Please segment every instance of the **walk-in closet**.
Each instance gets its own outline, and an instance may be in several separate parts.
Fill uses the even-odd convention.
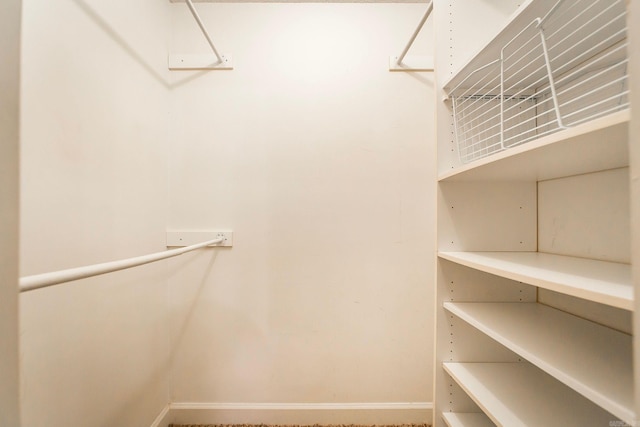
[[[637,0],[469,0],[269,1],[221,0],[2,0],[0,10],[0,427],[159,427],[241,425],[285,426],[546,427],[620,427],[640,424],[640,357],[636,294],[640,276],[640,120],[633,106],[640,102],[640,8]]]

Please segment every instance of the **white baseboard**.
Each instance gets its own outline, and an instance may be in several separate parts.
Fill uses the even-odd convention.
[[[389,424],[428,423],[432,422],[433,402],[392,402],[370,403],[201,403],[177,402],[169,404],[159,416],[151,427],[168,427],[169,423],[196,424],[296,424],[302,425],[325,424]]]

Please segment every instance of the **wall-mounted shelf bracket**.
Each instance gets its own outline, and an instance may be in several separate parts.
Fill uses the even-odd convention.
[[[214,54],[198,54],[194,55],[182,54],[170,54],[168,64],[170,70],[233,70],[233,64],[232,56],[227,54],[220,54],[216,48],[208,32],[194,6],[192,0],[185,0],[186,4],[201,30],[212,50]]]
[[[398,56],[390,56],[389,61],[389,71],[434,71],[434,61],[433,56],[413,56],[409,55],[404,58],[401,62],[398,62]]]
[[[188,246],[198,242],[213,239],[223,239],[222,242],[211,246],[224,247],[229,247],[233,246],[233,231],[229,230],[186,231],[178,230],[166,231],[166,247],[179,247]]]
[[[399,56],[390,56],[389,61],[389,71],[434,71],[434,64],[433,57],[429,56],[406,56],[408,52],[430,15],[433,9],[433,0],[428,5],[424,15],[403,51]]]
[[[221,56],[222,61],[219,61],[217,57],[213,54],[170,54],[169,56],[168,65],[170,70],[233,70],[233,61],[231,55],[223,54]]]

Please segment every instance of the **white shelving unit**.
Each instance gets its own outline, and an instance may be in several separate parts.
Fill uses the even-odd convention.
[[[483,413],[448,413],[443,415],[443,418],[448,427],[496,427],[487,416]]]
[[[436,78],[444,101],[438,108],[438,271],[436,297],[436,370],[434,427],[537,426],[599,426],[637,424],[634,395],[633,329],[627,322],[635,306],[632,270],[637,261],[612,230],[631,234],[628,207],[631,195],[611,188],[628,188],[625,171],[635,162],[629,155],[629,125],[632,119],[628,105],[626,81],[636,77],[608,74],[610,64],[585,66],[576,59],[588,54],[615,64],[625,64],[626,33],[606,26],[621,19],[624,1],[529,0],[500,2],[508,17],[492,40],[459,67],[454,60],[470,41],[487,36],[491,25],[467,26],[469,16],[487,14],[487,1],[471,0],[463,6],[451,0],[435,0],[434,13],[438,28],[436,46],[449,46],[436,52]],[[512,124],[525,138],[514,144],[495,145],[498,139],[508,140],[507,134],[491,135],[493,145],[475,157],[464,157],[460,134],[481,124],[495,130],[497,122],[483,118],[483,109],[512,108],[503,100],[512,94],[491,92],[486,71],[497,67],[504,81],[512,77],[503,71],[510,66],[501,51],[527,45],[517,38],[531,30],[531,39],[538,37],[538,27],[531,22],[551,23],[542,36],[559,30],[583,40],[600,31],[606,42],[561,46],[565,68],[552,51],[562,44],[551,42],[549,59],[521,54],[527,90],[516,97],[525,113],[521,120],[535,123],[523,130]],[[610,81],[620,82],[619,109],[608,107],[609,98],[601,103],[604,108],[566,126],[552,126],[551,86],[576,70],[597,78],[580,80],[577,92],[594,93]],[[463,125],[454,116],[456,96],[471,104],[474,111]],[[612,193],[620,209],[599,209]],[[573,89],[558,97],[559,105],[576,105],[564,96]],[[564,110],[557,117],[576,117],[576,110]],[[594,236],[590,239],[580,239],[566,229]],[[553,12],[566,8],[563,17],[553,18]],[[589,191],[582,197],[568,197],[579,191]],[[517,116],[500,115],[500,120],[513,120]],[[536,61],[550,66],[536,69]],[[483,136],[463,137],[475,142]],[[584,212],[597,212],[595,219]]]
[[[440,252],[439,257],[474,269],[569,295],[604,304],[628,310],[633,310],[633,290],[630,265],[626,264],[535,252]]]
[[[540,426],[551,427],[608,426],[611,419],[611,415],[580,396],[571,392],[568,388],[528,363],[444,363],[444,369],[467,393],[498,427],[523,427]]]
[[[445,303],[444,308],[473,326],[579,393],[629,424],[633,422],[633,380],[629,373],[632,369],[631,351],[632,345],[631,336],[538,303]]]
[[[606,2],[598,0],[530,0],[525,3],[496,37],[444,84],[447,95],[451,97],[454,114],[454,123],[460,159],[466,163],[575,126],[626,109],[629,105],[627,73],[625,2],[618,0]]]
[[[524,180],[541,181],[566,176],[577,175],[599,170],[615,169],[629,166],[628,153],[628,124],[630,116],[629,110],[625,110],[543,137],[539,139],[456,168],[441,174],[438,178],[440,182],[471,181]],[[575,155],[580,152],[580,156]]]

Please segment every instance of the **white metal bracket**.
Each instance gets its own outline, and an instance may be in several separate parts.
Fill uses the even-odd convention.
[[[208,32],[194,6],[192,0],[185,0],[186,4],[201,30],[212,50],[213,54],[198,55],[172,54],[169,55],[168,65],[170,70],[233,70],[233,61],[231,55],[227,54],[220,54],[216,48]]]
[[[225,239],[220,244],[210,246],[217,247],[229,247],[233,246],[233,231],[229,230],[219,230],[215,231],[166,231],[166,247],[178,247],[189,246],[201,242],[218,238]]]
[[[401,63],[398,62],[398,56],[390,56],[389,61],[389,71],[434,71],[434,61],[433,56],[406,56]]]
[[[233,70],[233,60],[231,55],[225,54],[221,54],[222,61],[220,62],[214,54],[169,54],[169,70]]]
[[[401,54],[397,56],[390,56],[389,63],[389,71],[434,71],[434,64],[433,57],[423,56],[407,57],[406,55],[420,32],[433,9],[433,0],[428,5],[425,13],[406,46]]]

